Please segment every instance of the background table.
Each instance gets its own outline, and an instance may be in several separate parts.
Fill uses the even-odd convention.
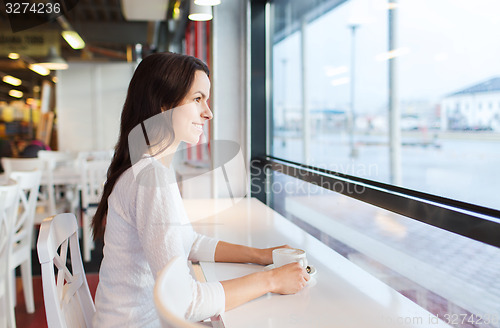
[[[195,230],[199,232],[222,240],[261,248],[287,244],[307,251],[309,264],[316,268],[317,272],[308,286],[295,295],[287,295],[267,294],[221,315],[222,321],[225,327],[323,327],[357,328],[362,327],[450,327],[430,313],[414,303],[352,263],[304,231],[255,198],[245,198],[235,203],[229,199],[193,200],[184,200],[185,207]],[[263,266],[248,264],[218,263],[200,262],[206,281],[227,280],[264,269]]]

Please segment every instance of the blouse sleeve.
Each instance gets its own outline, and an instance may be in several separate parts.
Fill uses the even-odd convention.
[[[191,225],[182,221],[183,216],[181,212],[182,205],[176,204],[179,200],[172,191],[172,186],[159,183],[138,183],[138,188],[136,202],[136,226],[138,234],[145,256],[155,280],[168,261],[175,256],[186,258],[187,267],[187,255],[183,246],[183,236],[189,236],[193,233]],[[220,282],[201,283],[194,280],[187,270],[186,274],[190,276],[192,287],[192,301],[185,317],[191,320],[201,320],[224,311],[225,305],[225,297],[224,290]],[[202,259],[213,258],[217,242],[205,236],[197,235],[193,245],[196,249],[193,253],[194,258]],[[147,172],[149,182],[153,179],[159,181],[165,178],[161,169],[154,169]]]
[[[189,260],[194,261],[205,261],[214,262],[215,252],[217,244],[219,240],[194,232],[194,238],[195,236],[194,242],[189,255]]]

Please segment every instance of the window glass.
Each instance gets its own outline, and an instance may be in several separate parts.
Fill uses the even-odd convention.
[[[360,267],[430,312],[428,317],[412,317],[413,327],[434,327],[440,322],[447,323],[450,327],[463,328],[500,328],[500,284],[498,280],[500,273],[500,249],[429,225],[303,181],[277,172],[272,172],[272,183],[268,186],[273,196],[272,206],[275,210]],[[308,261],[313,265],[321,260],[312,258]]]
[[[500,205],[497,189],[500,181],[500,107],[490,105],[500,103],[500,44],[490,40],[500,40],[500,20],[496,17],[500,9],[500,2],[496,0],[401,0],[390,6],[386,0],[317,0],[311,1],[277,0],[272,2],[272,91],[272,155],[337,171],[498,209]],[[397,110],[399,138],[390,138],[390,99],[394,100],[392,110]],[[390,52],[388,47],[390,30],[396,37],[396,43]],[[389,13],[396,17],[394,23],[389,23]]]

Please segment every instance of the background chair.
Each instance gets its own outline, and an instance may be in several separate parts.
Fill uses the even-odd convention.
[[[20,200],[17,213],[14,223],[10,243],[11,241],[10,253],[8,263],[8,269],[11,271],[9,285],[11,289],[10,294],[10,303],[15,304],[16,283],[15,274],[15,270],[19,265],[21,268],[21,274],[26,307],[28,313],[35,313],[32,279],[32,269],[31,248],[33,236],[33,224],[37,202],[42,171],[36,170],[35,171],[15,172],[10,172],[10,178],[16,181],[19,187],[19,194],[18,199]]]
[[[0,327],[16,327],[14,305],[11,301],[9,283],[10,272],[8,262],[9,264],[10,249],[12,245],[11,241],[12,239],[14,223],[17,212],[19,200],[19,189],[18,185],[15,181],[9,180],[6,185],[0,186],[0,263],[3,263],[0,267]]]
[[[97,160],[81,161],[81,182],[82,218],[82,228],[83,250],[84,261],[90,261],[91,257],[91,249],[93,249],[93,244],[92,235],[90,227],[91,220],[96,210],[101,197],[107,173],[111,160],[109,159],[95,159]]]
[[[61,193],[59,188],[63,188],[65,199],[69,202],[71,212],[76,213],[76,209],[78,205],[78,199],[77,195],[78,191],[78,181],[74,181],[74,175],[78,173],[76,165],[76,156],[72,153],[61,151],[40,150],[37,157],[45,163],[45,182],[47,187],[48,201],[48,211],[46,217],[51,216],[66,210],[66,208],[62,209],[58,208],[57,203],[62,200],[64,200],[59,197]]]
[[[42,171],[45,169],[44,162],[37,158],[9,158],[5,157],[0,159],[6,176],[9,176],[10,172],[15,171],[29,171],[38,170]]]
[[[38,195],[39,197],[37,204],[37,208],[35,212],[35,223],[40,223],[44,217],[49,216],[49,198],[45,175],[46,171],[46,166],[43,160],[36,158],[2,158],[1,160],[4,170],[5,176],[9,177],[11,172],[31,171],[38,170],[42,172],[42,180],[40,184],[42,187],[42,189]]]
[[[84,161],[103,160],[111,160],[113,156],[114,152],[114,150],[97,150],[95,151],[82,151],[78,152],[77,159],[79,161]]]
[[[176,256],[169,261],[157,278],[154,289],[154,300],[157,312],[160,318],[163,327],[170,328],[205,328],[208,326],[184,320],[184,316],[191,302],[192,293],[191,281],[190,281],[188,268],[185,263],[186,259]]]
[[[42,271],[42,281],[47,322],[49,328],[56,327],[92,327],[92,319],[95,312],[95,308],[87,282],[81,256],[77,234],[78,228],[75,215],[70,213],[64,213],[45,219],[42,223],[37,244],[38,255]],[[68,246],[69,248],[69,261],[71,265],[71,271],[67,266]]]

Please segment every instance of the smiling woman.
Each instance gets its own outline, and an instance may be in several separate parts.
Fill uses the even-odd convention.
[[[194,57],[170,53],[159,53],[146,57],[137,68],[130,83],[121,118],[120,135],[99,206],[93,221],[94,237],[104,237],[104,255],[99,274],[99,283],[96,294],[96,313],[93,326],[118,327],[159,327],[159,319],[154,307],[153,288],[158,274],[173,256],[182,257],[188,275],[187,260],[252,263],[267,265],[272,263],[272,252],[275,248],[260,249],[227,243],[196,233],[190,224],[179,193],[171,160],[181,142],[197,143],[203,131],[201,126],[213,116],[207,104],[210,89],[209,72],[206,65]],[[202,283],[196,281],[190,276],[185,278],[190,282],[191,289],[184,291],[189,295],[190,303],[185,318],[200,321],[269,292],[288,294],[296,293],[306,285],[309,276],[303,267],[295,263],[272,270],[253,274],[227,281]]]
[[[174,132],[179,141],[184,141],[188,143],[195,144],[198,142],[200,137],[203,132],[203,126],[206,121],[214,118],[208,106],[208,97],[210,90],[210,82],[207,74],[201,71],[197,71],[195,74],[195,78],[193,84],[180,108],[174,108],[173,118]]]

